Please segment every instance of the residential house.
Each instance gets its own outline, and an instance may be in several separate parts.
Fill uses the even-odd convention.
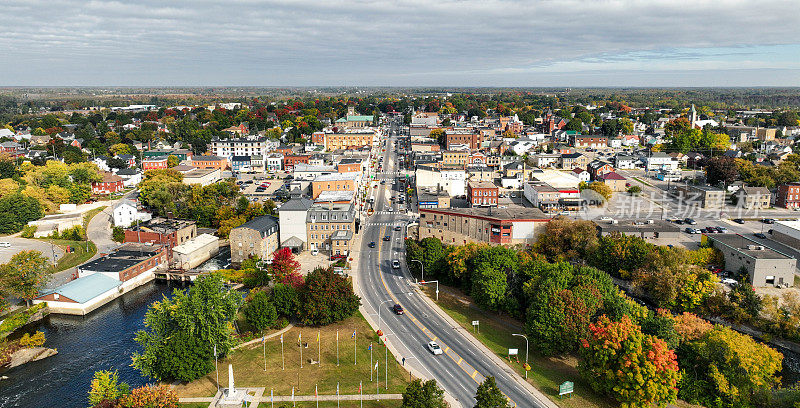
[[[96,195],[102,195],[111,194],[115,193],[120,192],[124,189],[123,179],[119,176],[107,171],[102,173],[102,178],[100,181],[92,183],[92,193]]]
[[[626,191],[627,187],[626,186],[627,182],[626,178],[613,171],[601,174],[596,178],[605,184],[610,187],[613,192],[619,192]]]
[[[143,173],[139,169],[135,168],[128,168],[126,169],[121,169],[116,172],[116,175],[122,178],[124,188],[130,188],[135,187],[142,181],[143,177]]]
[[[570,154],[561,154],[561,160],[560,167],[564,169],[572,169],[576,167],[584,168],[588,168],[589,161],[588,157],[580,153],[574,153]]]
[[[591,175],[589,172],[578,167],[572,169],[572,171],[577,178],[582,182],[584,182],[588,183],[591,179]]]
[[[765,187],[754,187],[744,186],[738,190],[736,195],[737,199],[737,206],[747,209],[767,209],[770,207],[771,197],[770,191]]]
[[[593,160],[589,165],[587,169],[591,175],[594,180],[599,180],[602,175],[609,173],[614,171],[614,167],[610,164],[604,161],[600,160]]]
[[[635,167],[636,161],[633,157],[619,154],[615,156],[614,161],[615,167],[618,169],[634,169]]]

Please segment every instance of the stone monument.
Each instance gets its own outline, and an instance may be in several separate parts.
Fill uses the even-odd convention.
[[[235,387],[232,365],[230,363],[228,368],[229,380],[229,388],[223,390],[222,397],[218,400],[217,407],[228,408],[239,408],[243,406],[247,394],[244,389],[237,390]]]

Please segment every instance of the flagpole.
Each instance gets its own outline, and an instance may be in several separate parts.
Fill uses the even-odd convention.
[[[299,338],[298,338],[300,345],[300,368],[303,368],[303,360],[302,355],[303,347],[301,335],[301,331],[299,334]]]
[[[370,367],[372,367],[373,359],[372,344],[370,343],[369,349],[370,353],[370,357],[371,361],[370,363]],[[371,375],[371,381],[373,381],[372,369],[370,373]]]
[[[363,408],[363,391],[362,389],[363,381],[360,381],[359,389],[360,399],[360,407]]]
[[[218,390],[219,392],[219,380],[218,369],[217,352],[217,348],[215,343],[214,346],[214,351],[215,361],[216,381]]]
[[[339,382],[337,382],[337,408],[340,406],[340,399],[339,386]]]
[[[264,371],[266,372],[267,367],[265,349],[265,335],[264,337],[262,332],[262,344],[263,348],[264,366]]]
[[[321,346],[320,335],[320,331],[318,331],[318,366],[321,367]]]
[[[317,408],[319,407],[318,391],[317,386],[316,384],[315,386],[315,394],[316,404]]]
[[[283,334],[281,334],[280,339],[281,346],[282,364],[282,370],[285,370],[285,364],[284,349]]]
[[[380,401],[379,396],[379,379],[380,378],[376,378],[376,400],[379,401]],[[375,368],[376,374],[378,371],[378,362],[376,362]],[[377,375],[375,376],[377,377]]]
[[[386,339],[384,339],[385,355],[385,389],[389,390],[388,389],[388,347],[386,343]]]
[[[270,394],[271,408],[274,408],[274,399],[273,390],[272,388]]]
[[[356,330],[354,329],[353,337],[354,341],[354,365],[358,364],[357,363],[356,343],[357,338],[356,337]]]
[[[336,336],[336,343],[337,361],[337,368],[339,365],[339,334],[337,329]]]
[[[294,392],[295,390],[293,386],[292,389],[292,393],[291,397],[292,397],[293,406],[296,406],[295,398],[294,396]]]

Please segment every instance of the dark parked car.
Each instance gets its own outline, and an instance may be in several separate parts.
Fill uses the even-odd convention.
[[[684,224],[684,220],[680,219],[678,219],[674,220],[675,223],[679,225],[680,225]]]
[[[383,240],[386,241],[390,241],[391,239],[392,238],[388,235],[386,236],[384,236]]]
[[[767,238],[765,234],[761,233],[755,233],[754,236],[761,239],[765,239]]]
[[[694,219],[690,218],[685,218],[684,221],[684,223],[691,225],[696,225],[697,223]]]
[[[396,303],[393,307],[393,311],[396,315],[400,315],[404,314],[404,311],[401,305],[397,304]]]
[[[770,218],[766,218],[762,220],[763,223],[768,224],[773,224],[775,223],[775,219]]]
[[[394,229],[394,231],[401,231],[402,227],[401,229],[401,226],[395,226]]]
[[[375,248],[376,244],[373,240],[372,243],[371,241],[368,245],[369,248]]]
[[[732,220],[732,221],[739,224],[743,224],[745,223],[743,219],[739,218],[735,219]]]

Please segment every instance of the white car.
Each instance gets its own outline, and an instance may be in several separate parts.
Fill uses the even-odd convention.
[[[441,348],[436,342],[432,341],[427,344],[427,348],[429,349],[431,353],[435,355],[439,355],[443,354],[443,352]]]
[[[392,260],[392,268],[395,269],[399,269],[400,267],[400,263],[399,261],[395,259],[396,260]]]
[[[612,221],[613,219],[613,218],[608,216],[607,216],[600,217],[599,221]]]
[[[0,247],[5,248],[9,248],[11,247],[11,243],[9,242],[0,242]]]
[[[313,249],[312,251],[311,249],[311,255],[314,256],[318,255],[319,251],[317,249]]]
[[[734,286],[738,284],[738,283],[736,280],[728,278],[721,280],[721,283],[731,286]]]
[[[387,210],[387,212],[393,212],[393,208],[392,207],[388,207]]]

